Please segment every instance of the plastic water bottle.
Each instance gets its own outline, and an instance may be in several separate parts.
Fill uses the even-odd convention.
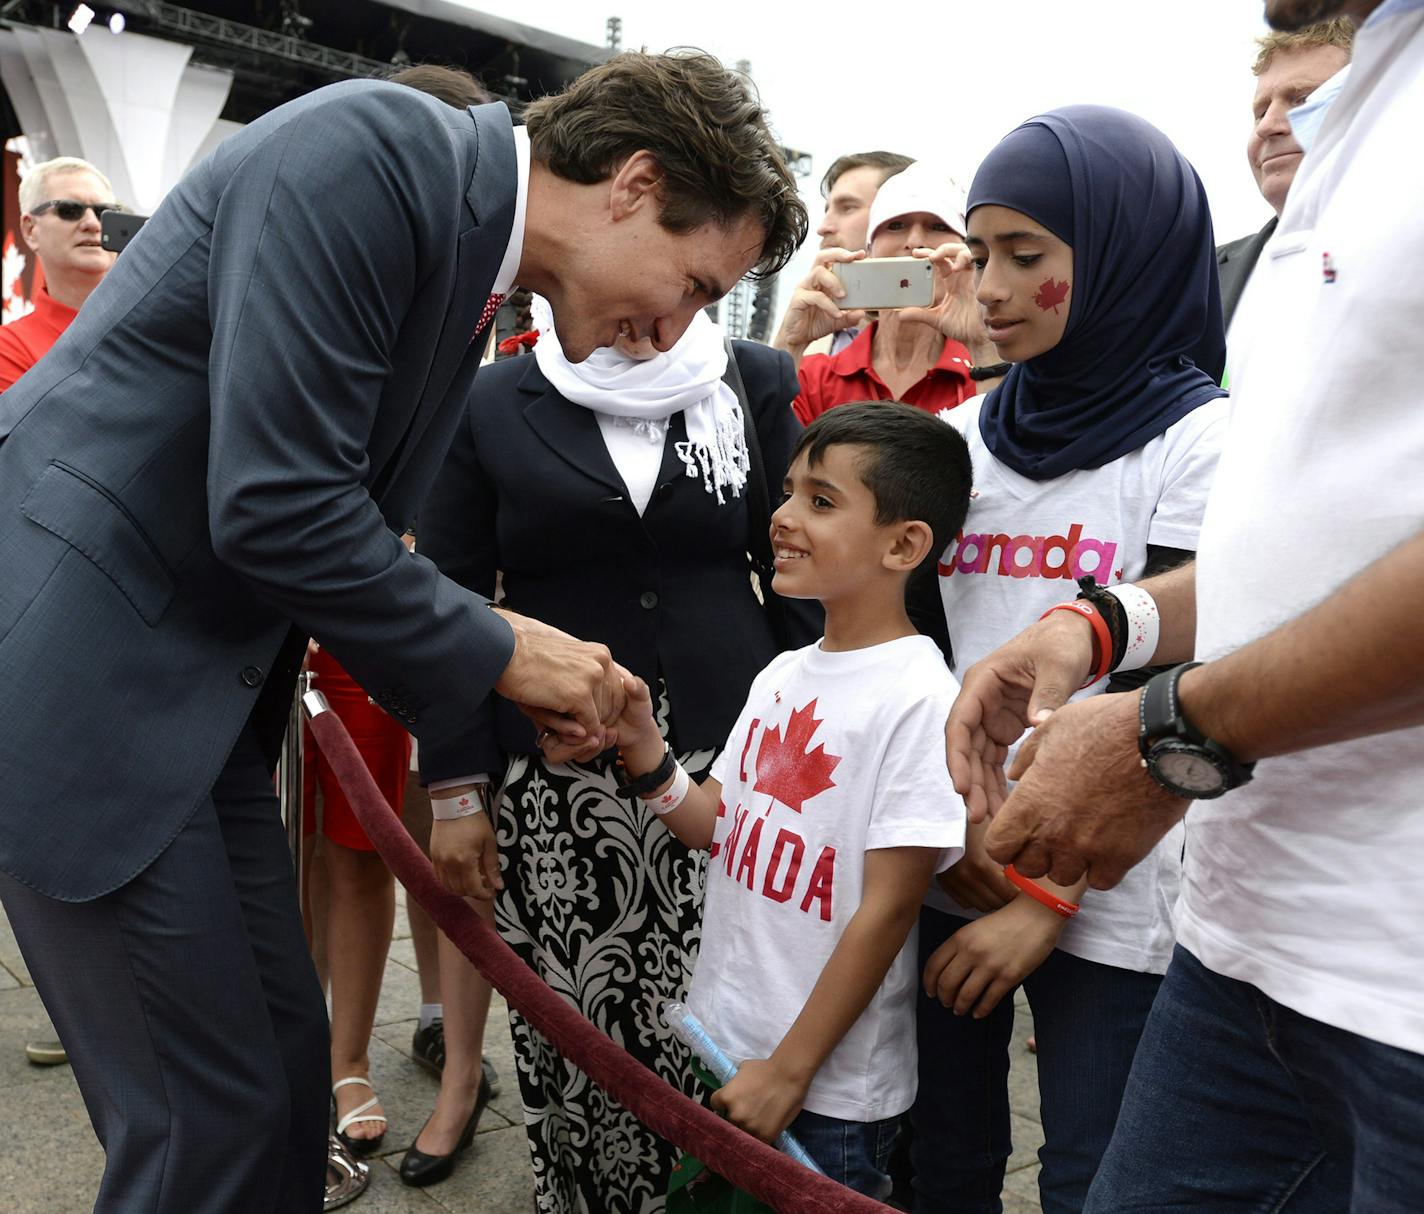
[[[661,1009],[664,1022],[677,1039],[688,1046],[718,1082],[724,1085],[735,1076],[739,1067],[712,1039],[702,1024],[682,1002],[666,1001]],[[788,1131],[782,1131],[773,1144],[786,1155],[813,1171],[821,1174],[821,1169],[796,1139]]]

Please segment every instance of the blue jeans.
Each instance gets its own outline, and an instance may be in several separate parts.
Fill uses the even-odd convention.
[[[1089,1196],[1089,1212],[1210,1210],[1214,1214],[1416,1214],[1424,1209],[1424,1055],[1381,1044],[1311,1019],[1274,1002],[1251,985],[1210,972],[1192,954],[1178,947],[1144,1034],[1123,1103],[1120,1124]]]
[[[1113,1131],[1132,1059],[1162,977],[1090,962],[1057,950],[1023,983],[1034,1015],[1041,1117],[1046,1143],[1040,1151],[1040,1200],[1044,1214],[1078,1214]],[[1013,996],[1008,994],[984,1020],[960,1017],[921,993],[916,1004],[920,1086],[912,1114],[913,1139],[910,1151],[916,1214],[999,1214],[1006,1163],[1012,1151],[1008,1082],[1010,1042],[1014,1019]],[[923,907],[919,934],[920,964],[968,920]]]
[[[854,1190],[879,1200],[889,1195],[892,1186],[887,1166],[899,1129],[900,1117],[865,1123],[844,1120],[802,1110],[788,1128],[828,1177]]]

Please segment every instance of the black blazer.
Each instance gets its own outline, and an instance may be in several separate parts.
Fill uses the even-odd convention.
[[[1234,313],[1257,261],[1265,245],[1275,231],[1278,220],[1274,216],[1259,232],[1218,247],[1216,253],[1223,310],[1223,323],[1228,330]]]
[[[558,395],[541,373],[534,356],[508,359],[483,370],[454,443],[419,519],[417,549],[457,583],[491,596],[499,570],[508,607],[588,640],[603,641],[619,661],[653,686],[660,674],[667,684],[676,749],[721,746],[742,707],[750,682],[778,651],[767,617],[752,590],[747,555],[749,524],[746,494],[720,505],[699,478],[689,477],[673,446],[687,437],[682,413],[672,419],[653,496],[641,518],[631,504],[593,414]],[[791,409],[799,384],[789,356],[754,343],[737,341],[733,344],[761,445],[771,501],[776,502],[800,426]],[[427,781],[498,769],[505,754],[534,752],[534,728],[511,704],[499,700],[466,746],[421,746],[422,774]],[[819,604],[786,601],[796,645],[812,643],[823,630]]]

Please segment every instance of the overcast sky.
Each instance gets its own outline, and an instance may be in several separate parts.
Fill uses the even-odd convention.
[[[1090,102],[1129,108],[1160,127],[1193,162],[1209,193],[1218,242],[1256,231],[1270,216],[1246,165],[1244,146],[1249,129],[1254,39],[1266,32],[1260,0],[913,0],[863,4],[730,0],[672,3],[664,0],[545,0],[515,12],[487,0],[461,0],[471,6],[602,46],[609,14],[622,17],[624,48],[696,45],[730,63],[746,58],[781,141],[813,155],[813,175],[803,186],[815,222],[823,209],[816,189],[823,171],[839,153],[883,147],[946,164],[967,187],[979,159],[1018,122],[1059,105]]]

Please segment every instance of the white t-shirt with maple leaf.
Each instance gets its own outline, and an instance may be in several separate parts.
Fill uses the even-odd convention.
[[[977,424],[977,409],[962,407],[942,417],[964,432],[974,471],[974,487],[964,528],[939,559],[940,589],[957,672],[961,672],[1034,623],[1049,606],[1076,598],[1078,577],[1090,573],[1100,585],[1132,582],[1143,574],[1149,545],[1194,551],[1225,432],[1228,403],[1222,397],[1195,409],[1144,446],[1100,468],[1080,469],[1044,482],[1026,478],[990,455]],[[1098,963],[1142,972],[1165,973],[1174,942],[1172,915],[1180,887],[1183,828],[1178,826],[1112,890],[1086,890],[1079,913],[1064,929],[1057,946],[1069,954]],[[934,887],[926,904],[967,919],[980,917]],[[1073,698],[1099,694],[1107,687],[1104,679]]]
[[[701,945],[687,1002],[718,1044],[736,1061],[768,1057],[796,1019],[861,901],[866,850],[906,846],[940,848],[938,872],[962,854],[966,813],[945,769],[943,724],[959,688],[932,641],[916,635],[854,651],[826,652],[817,645],[779,656],[756,678],[725,749],[708,774],[722,783],[722,801],[710,851]],[[913,930],[872,1001],[818,1072],[803,1106],[819,1114],[863,1123],[899,1115],[911,1105],[917,1087],[913,1000],[919,983]]]

